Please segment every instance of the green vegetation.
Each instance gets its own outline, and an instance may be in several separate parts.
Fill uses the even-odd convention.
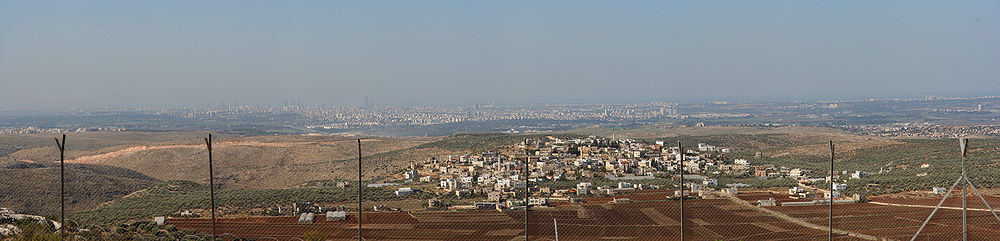
[[[0,158],[1,158],[16,152],[22,150],[51,146],[55,150],[54,140],[50,137],[36,136],[8,136],[4,135],[0,140]]]
[[[18,212],[44,215],[57,214],[59,209],[59,166],[54,164],[20,163],[0,167],[0,207],[6,207]],[[67,208],[69,212],[81,211],[95,207],[101,203],[107,202],[153,185],[160,181],[129,169],[99,165],[75,164],[66,165]]]
[[[88,211],[81,212],[71,215],[72,219],[81,223],[94,224],[106,224],[121,223],[138,220],[148,220],[155,216],[167,216],[186,209],[207,209],[210,205],[208,186],[188,181],[170,181],[152,187],[148,189]],[[357,200],[357,187],[347,188],[324,187],[324,188],[261,189],[216,190],[216,202],[220,209],[239,210],[246,210],[254,208],[268,208],[277,205],[290,205],[295,202],[314,202],[325,203],[342,202]],[[362,191],[362,199],[366,201],[378,201],[394,199],[398,199],[391,190],[384,188],[369,188],[365,187]],[[430,198],[419,194],[407,198]]]
[[[962,171],[957,141],[953,139],[901,139],[898,144],[878,145],[847,151],[837,151],[834,170],[849,187],[845,194],[857,193],[870,195],[920,190],[929,190],[933,187],[949,187]],[[996,178],[995,173],[1000,173],[1000,165],[993,160],[1000,159],[1000,139],[977,139],[971,141],[967,165],[968,174],[972,181],[982,188],[1000,188],[1000,178]],[[821,177],[829,173],[829,156],[817,156],[801,154],[793,154],[778,158],[769,157],[755,158],[748,151],[732,154],[730,158],[747,158],[754,164],[769,164],[791,168],[803,168],[815,171],[809,175]],[[862,171],[873,174],[861,179],[848,179],[850,172]],[[929,168],[919,168],[922,163],[931,164]],[[724,179],[720,178],[720,186]],[[878,174],[880,170],[884,173]],[[749,182],[744,183],[755,185]]]
[[[13,225],[19,229],[19,232],[15,235],[6,238],[0,235],[0,239],[4,240],[25,241],[51,241],[60,240],[60,237],[54,233],[56,230],[54,226],[50,225],[52,223],[42,223],[33,219],[24,219],[0,218],[0,224],[8,224]]]
[[[892,172],[872,176],[857,180],[849,180],[847,184],[856,187],[848,190],[865,194],[879,194],[918,190],[928,191],[933,187],[949,187],[961,173],[961,160],[957,142],[952,139],[919,139],[917,140],[905,140],[905,145],[888,146],[859,150],[851,162],[844,164],[846,170],[855,170],[847,168],[856,168],[860,170],[865,167],[872,169],[892,167]],[[1000,179],[995,175],[1000,172],[1000,164],[996,163],[1000,156],[1000,139],[978,139],[970,141],[970,149],[967,162],[967,173],[972,182],[980,188],[1000,188]],[[920,168],[921,163],[927,163],[932,166],[925,168]],[[870,183],[878,186],[869,187]]]
[[[135,221],[113,226],[86,226],[84,230],[77,227],[70,227],[69,230],[73,233],[72,237],[76,237],[76,240],[132,240],[155,241],[182,240],[195,240],[199,241],[212,240],[209,234],[192,230],[181,230],[173,225],[159,226],[155,222],[147,221]]]
[[[320,232],[314,231],[308,231],[304,233],[304,240],[309,241],[321,241],[326,240],[326,236],[324,235],[318,233]]]
[[[752,188],[760,188],[783,187],[792,187],[798,185],[794,180],[787,178],[781,178],[761,179],[754,177],[742,177],[722,176],[712,177],[717,179],[718,183],[720,187],[725,187],[725,185],[730,184],[742,183],[748,185]]]

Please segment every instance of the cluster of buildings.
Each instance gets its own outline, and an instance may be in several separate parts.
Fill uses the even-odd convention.
[[[554,105],[524,106],[511,106],[481,105],[452,107],[430,106],[347,106],[307,109],[301,113],[318,124],[305,125],[311,129],[340,129],[377,126],[426,125],[442,124],[462,122],[475,122],[505,120],[535,120],[539,119],[559,121],[579,121],[583,120],[598,121],[648,121],[683,117],[677,113],[676,104],[654,102],[641,104],[576,104]]]
[[[595,137],[564,139],[550,136],[542,139],[528,139],[506,150],[485,152],[475,155],[440,157],[412,164],[397,177],[405,180],[394,194],[401,196],[422,192],[418,187],[428,187],[438,195],[460,200],[479,200],[468,204],[445,207],[436,199],[427,201],[430,209],[517,209],[526,206],[546,206],[555,201],[576,202],[587,196],[612,196],[623,195],[642,190],[653,190],[677,187],[664,184],[678,180],[680,170],[684,171],[685,189],[689,195],[735,195],[748,184],[732,183],[721,185],[715,177],[726,177],[768,179],[792,179],[799,184],[787,191],[790,197],[815,204],[831,197],[847,202],[853,198],[842,197],[841,193],[847,189],[849,180],[863,179],[876,173],[861,171],[841,171],[831,177],[828,173],[801,168],[792,168],[767,164],[755,164],[746,159],[727,159],[725,155],[735,150],[704,143],[683,149],[662,141],[650,142],[628,139],[618,139]],[[628,202],[628,199],[616,199],[612,202]],[[832,179],[834,190],[827,190]],[[675,191],[674,198],[681,194]],[[757,157],[764,156],[758,152]]]
[[[861,201],[865,200],[866,196],[859,194],[854,194],[850,196],[846,196],[842,194],[848,187],[847,181],[861,179],[871,175],[871,173],[860,171],[849,172],[841,170],[840,175],[817,177],[812,177],[808,175],[809,171],[804,171],[801,169],[792,169],[786,172],[779,172],[785,178],[793,178],[797,180],[798,185],[788,189],[787,192],[788,197],[795,201],[789,201],[779,202],[773,198],[762,200],[757,200],[756,205],[761,206],[797,206],[820,205],[829,204],[831,198],[834,203],[847,203]],[[868,184],[871,185],[879,185],[877,184]],[[846,180],[842,178],[846,176]]]
[[[737,183],[722,185],[714,177],[726,176],[763,179],[784,178],[795,180],[799,185],[788,190],[788,195],[793,198],[808,200],[814,204],[828,198],[852,200],[841,196],[849,180],[866,178],[874,173],[859,171],[842,171],[831,177],[826,173],[800,168],[791,168],[765,164],[754,164],[745,159],[728,159],[724,156],[734,150],[700,142],[696,147],[682,149],[661,141],[650,143],[638,140],[591,137],[572,139],[563,139],[549,136],[541,139],[528,139],[507,150],[480,153],[475,155],[432,158],[412,165],[398,177],[407,181],[396,191],[396,195],[404,196],[421,191],[411,186],[431,186],[436,193],[462,200],[482,200],[468,204],[451,207],[459,209],[517,209],[526,206],[544,206],[556,201],[576,202],[581,197],[623,195],[642,190],[652,190],[677,187],[661,185],[665,183],[654,179],[678,180],[681,169],[685,174],[684,190],[689,190],[688,195],[732,195],[740,193],[738,189],[749,185]],[[436,199],[428,202],[428,208],[444,209]],[[831,180],[835,182],[833,190],[827,190]],[[626,198],[613,202],[628,202]],[[675,198],[681,194],[675,190]]]
[[[414,105],[396,106],[365,104],[336,106],[322,105],[304,105],[297,101],[286,101],[282,106],[263,106],[234,103],[206,106],[169,108],[163,107],[108,108],[92,111],[82,111],[73,115],[90,117],[107,116],[154,116],[167,120],[193,119],[219,121],[258,121],[279,119],[300,124],[307,129],[321,130],[326,129],[343,129],[394,126],[418,126],[464,122],[535,120],[568,121],[655,121],[677,118],[701,118],[725,116],[706,113],[687,115],[678,113],[677,108],[678,104],[657,102],[629,104],[559,104],[537,105],[515,105],[503,106],[491,104],[486,105],[450,106],[422,106]]]
[[[51,128],[42,128],[30,126],[29,127],[15,128],[6,128],[0,129],[0,135],[21,135],[44,134],[51,134],[74,133],[78,133],[92,131],[124,131],[124,128],[102,128],[98,127],[90,128],[77,128],[73,129]]]
[[[507,150],[480,153],[475,155],[432,158],[419,163],[414,163],[398,177],[407,181],[403,186],[424,186],[433,185],[435,192],[462,199],[466,198],[482,200],[462,207],[469,208],[507,208],[514,209],[523,207],[526,196],[528,206],[543,206],[549,204],[551,200],[578,201],[578,197],[617,195],[643,190],[661,189],[665,186],[650,184],[652,179],[677,179],[679,170],[684,169],[686,188],[690,188],[692,194],[719,190],[719,183],[707,174],[743,176],[770,171],[777,173],[783,170],[769,166],[752,165],[745,159],[726,160],[725,156],[731,149],[703,143],[698,144],[697,148],[684,149],[662,142],[649,143],[636,140],[591,137],[586,138],[564,139],[553,137],[526,140]],[[396,191],[396,195],[405,196],[420,190],[410,187],[402,187]],[[720,189],[727,193],[738,193],[735,186]],[[432,208],[441,208],[432,200],[427,205]],[[625,202],[629,200],[616,198],[615,202]],[[602,185],[594,183],[611,183]]]
[[[943,138],[952,138],[972,135],[977,136],[1000,136],[1000,125],[944,125],[929,123],[898,123],[874,125],[862,125],[844,126],[840,128],[854,132],[875,136],[888,137],[920,137]]]

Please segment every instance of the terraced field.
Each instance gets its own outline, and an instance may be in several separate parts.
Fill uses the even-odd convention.
[[[609,204],[592,199],[585,204],[571,204],[548,208],[535,208],[528,212],[528,234],[531,240],[555,240],[555,219],[561,240],[680,240],[680,201],[669,201],[660,199],[633,203]],[[510,240],[524,236],[524,211],[465,211],[461,212],[419,212],[411,213],[395,212],[363,213],[363,236],[369,240]],[[726,199],[690,200],[685,203],[686,219],[685,236],[687,240],[797,240],[826,238],[826,233],[820,230],[805,228],[796,224],[746,208]],[[356,236],[357,227],[355,215],[349,214],[349,220],[328,222],[320,218],[313,223],[299,224],[296,217],[239,218],[225,219],[219,222],[219,233],[227,233],[246,238],[258,238],[271,237],[281,240],[287,240],[302,236],[306,232],[315,231],[331,239],[349,239]],[[169,219],[169,223],[184,229],[192,229],[204,232],[210,231],[209,219]],[[646,195],[665,197],[661,192]]]

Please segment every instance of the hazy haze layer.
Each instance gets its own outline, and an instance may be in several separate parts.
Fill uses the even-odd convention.
[[[34,1],[0,1],[0,109],[21,109],[153,105],[189,106],[223,102],[277,104],[294,98],[309,104],[362,104],[366,95],[375,104],[432,104],[513,103],[580,103],[650,101],[754,100],[895,97],[928,95],[995,95],[1000,89],[1000,1],[943,2],[939,1],[846,1],[830,2],[770,1],[681,3],[645,1],[626,2],[582,1],[564,2],[511,1],[497,2],[443,1],[353,2],[299,1],[293,2],[197,1],[137,2],[128,1],[43,3]]]

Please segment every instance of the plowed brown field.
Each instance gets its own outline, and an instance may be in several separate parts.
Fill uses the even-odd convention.
[[[554,218],[558,221],[560,240],[680,240],[680,210],[679,201],[660,201],[614,204],[593,202],[549,208],[533,208],[528,215],[528,234],[531,240],[555,240]],[[505,240],[524,239],[524,211],[466,211],[459,212],[364,213],[363,237],[367,240]],[[687,240],[797,240],[826,239],[826,233],[820,230],[806,228],[739,205],[724,199],[690,200],[685,202],[685,235]],[[230,233],[239,237],[259,239],[269,237],[281,240],[301,238],[306,231],[316,231],[334,240],[356,239],[357,225],[353,215],[346,221],[327,222],[319,215],[315,223],[297,224],[297,217],[267,217],[222,219],[218,223],[218,233]],[[168,223],[182,228],[206,232],[210,231],[209,219],[169,219]]]

